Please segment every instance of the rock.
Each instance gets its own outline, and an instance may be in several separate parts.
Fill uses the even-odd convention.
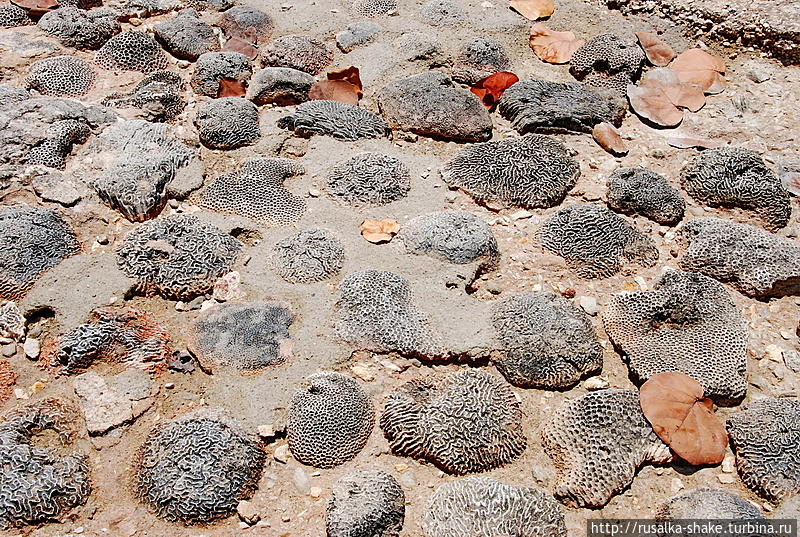
[[[170,53],[177,58],[194,61],[202,54],[218,49],[219,45],[218,39],[211,26],[200,19],[195,9],[185,9],[178,12],[173,18],[154,26],[155,37],[164,47]]]
[[[252,525],[258,523],[261,518],[261,516],[256,507],[253,503],[242,499],[237,506],[237,513],[243,522]]]
[[[368,368],[360,365],[353,365],[351,369],[352,374],[357,377],[366,382],[370,382],[376,379],[374,375]]]
[[[721,468],[724,473],[733,473],[736,471],[735,464],[735,458],[731,456],[726,456],[722,462]]]
[[[66,207],[70,207],[79,201],[82,197],[82,193],[78,186],[67,175],[58,172],[54,172],[43,175],[36,176],[31,183],[36,193],[42,200],[54,202],[58,203]]]
[[[27,338],[23,344],[23,349],[26,357],[32,360],[38,359],[40,355],[40,344],[38,340],[33,338]]]
[[[339,49],[344,53],[348,53],[357,47],[367,44],[373,41],[381,28],[378,24],[368,21],[361,21],[350,25],[346,31],[341,32],[336,35],[336,42]]]
[[[308,495],[312,498],[317,499],[321,497],[323,490],[322,488],[318,487],[311,487],[309,490]]]
[[[1,352],[4,357],[13,357],[17,351],[17,347],[16,343],[10,343],[2,346]]]
[[[292,475],[292,481],[299,492],[304,493],[309,492],[309,487],[310,481],[308,476],[302,467],[297,466],[294,471]]]
[[[377,101],[382,114],[392,128],[409,131],[426,136],[463,141],[484,141],[490,139],[492,132],[492,122],[488,112],[478,97],[470,92],[455,85],[446,74],[436,71],[431,71],[400,80],[386,85],[378,92]]]
[[[258,105],[271,103],[281,106],[285,106],[297,104],[304,102],[308,99],[308,93],[315,80],[312,75],[296,69],[281,67],[268,67],[258,72],[252,79],[248,88],[246,98]]]
[[[678,478],[673,478],[671,482],[671,490],[673,494],[677,494],[679,492],[684,489],[684,485],[682,481]]]
[[[598,315],[599,309],[596,298],[591,296],[582,296],[578,298],[578,303],[581,308],[588,314],[592,316]]]
[[[290,454],[288,444],[282,444],[276,448],[273,454],[273,458],[277,461],[281,463],[286,464],[288,461]]]
[[[782,354],[783,359],[786,366],[792,371],[796,373],[800,373],[800,352],[793,350],[784,350]]]
[[[195,370],[194,359],[191,354],[185,351],[175,352],[172,357],[168,360],[168,367],[169,369],[183,373],[190,373]]]
[[[770,344],[765,348],[764,357],[771,361],[779,363],[783,362],[783,353],[782,349],[778,346],[774,344]]]
[[[25,333],[25,319],[16,303],[12,301],[6,301],[0,304],[0,337],[10,339],[4,343],[11,343],[11,340],[21,340]],[[30,333],[31,338],[39,335]]]
[[[91,435],[100,435],[122,424],[133,420],[149,408],[150,404],[151,382],[148,374],[142,370],[130,369],[118,375],[110,377],[105,377],[93,372],[88,372],[77,376],[73,381],[73,386],[86,422],[87,429]]]
[[[241,280],[240,275],[238,271],[232,271],[227,274],[219,278],[214,285],[212,297],[217,301],[223,302],[235,299],[241,296],[241,292],[240,288]]]
[[[273,424],[267,424],[258,426],[257,431],[258,435],[263,439],[268,440],[274,438],[276,434]]]
[[[420,62],[430,68],[445,66],[450,63],[450,59],[439,40],[434,36],[418,32],[403,33],[394,43],[397,48],[401,59],[408,61]]]
[[[585,380],[583,384],[586,389],[590,391],[600,390],[609,388],[609,384],[608,380],[603,377],[599,376],[595,376],[589,378]]]
[[[735,482],[736,482],[736,477],[732,475],[728,474],[718,474],[717,477],[718,481],[723,484],[731,484]]]

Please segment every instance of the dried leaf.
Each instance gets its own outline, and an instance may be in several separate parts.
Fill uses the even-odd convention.
[[[308,96],[309,100],[332,100],[354,105],[358,105],[359,99],[359,92],[358,88],[349,82],[342,80],[322,80],[314,84],[309,91]]]
[[[394,236],[399,232],[400,226],[397,221],[389,219],[382,220],[378,219],[371,219],[367,218],[360,224],[360,230],[363,238],[372,243],[383,243],[391,241]]]
[[[28,11],[34,14],[51,11],[59,7],[59,3],[55,0],[11,0],[11,3]]]
[[[485,107],[491,110],[495,105],[506,89],[519,81],[519,77],[513,73],[502,71],[493,74],[480,80],[471,88],[471,92],[478,96],[482,101]]]
[[[781,181],[785,189],[790,193],[796,196],[800,196],[800,172],[788,171],[780,175]],[[800,326],[798,326],[798,331],[800,331]]]
[[[681,108],[686,108],[693,112],[699,111],[706,103],[705,95],[702,90],[697,86],[689,84],[685,84],[681,82],[677,73],[669,68],[658,68],[647,71],[639,85],[648,87],[659,86],[675,106]]]
[[[535,20],[550,17],[554,11],[554,5],[552,0],[509,0],[509,7],[517,12],[529,20]]]
[[[540,23],[536,23],[531,27],[530,40],[530,45],[536,55],[543,61],[557,64],[569,62],[574,52],[584,44],[585,40],[577,40],[575,36],[572,32],[560,32],[552,31]]]
[[[327,75],[328,80],[343,80],[348,82],[357,88],[359,99],[363,94],[363,86],[360,77],[360,73],[358,67],[351,66],[340,70],[328,72]]]
[[[254,60],[258,54],[258,50],[253,42],[247,38],[236,36],[231,36],[225,43],[222,49],[225,52],[235,52],[243,54],[251,60]]]
[[[718,464],[723,460],[728,441],[727,434],[723,424],[714,416],[712,400],[703,397],[703,389],[699,383],[687,375],[675,372],[653,374],[640,388],[640,403],[643,412],[658,436],[681,458],[694,465]]]
[[[645,119],[660,126],[667,127],[673,127],[679,125],[683,118],[683,112],[674,105],[664,91],[659,86],[638,86],[630,84],[627,88],[627,95],[632,109],[636,114]]]
[[[678,75],[681,82],[687,84],[693,84],[701,87],[705,93],[714,94],[723,91],[725,86],[723,76],[726,70],[724,62],[720,59],[698,48],[685,50],[674,59],[670,66]]]
[[[683,149],[692,148],[709,149],[719,147],[718,143],[707,140],[688,137],[667,137],[666,141],[670,146]]]
[[[222,78],[219,83],[218,98],[225,97],[240,97],[246,95],[246,89],[245,84],[241,81],[229,78]]]
[[[675,58],[675,51],[666,43],[659,38],[656,34],[648,32],[637,32],[636,35],[640,45],[644,52],[648,61],[653,65],[659,67],[665,67]]]
[[[623,141],[616,127],[610,123],[606,122],[596,124],[592,131],[592,136],[599,145],[608,152],[615,155],[622,155],[627,154],[628,150]]]

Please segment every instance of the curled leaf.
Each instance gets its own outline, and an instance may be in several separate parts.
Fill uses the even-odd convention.
[[[389,219],[379,220],[381,219],[372,219],[366,218],[360,225],[360,231],[365,240],[376,244],[388,242],[399,232],[400,226],[397,221]]]
[[[322,80],[314,84],[309,91],[308,96],[309,100],[332,100],[354,105],[358,105],[360,93],[357,87],[350,83],[344,80]]]
[[[328,80],[343,80],[350,83],[357,88],[359,99],[363,94],[363,86],[360,77],[360,72],[358,68],[353,66],[351,66],[340,70],[328,72],[327,75]]]
[[[694,465],[718,464],[723,460],[728,441],[727,433],[722,423],[713,413],[713,404],[711,400],[703,397],[703,390],[700,384],[686,374],[675,372],[653,374],[640,388],[640,402],[643,413],[652,426],[656,434],[681,458]]]
[[[689,137],[682,137],[676,136],[674,137],[667,137],[666,141],[670,146],[682,149],[692,148],[707,149],[715,148],[719,146],[718,143],[707,140]]]
[[[632,110],[641,117],[657,125],[664,127],[674,127],[681,123],[683,116],[683,112],[674,105],[662,89],[658,87],[637,86],[630,84],[627,87],[627,94]]]
[[[59,7],[59,3],[55,0],[11,0],[11,3],[28,11],[33,14],[42,14],[55,9]]]
[[[471,92],[479,97],[486,108],[491,110],[495,105],[506,89],[519,81],[519,77],[513,73],[502,71],[493,74],[480,80],[471,87]]]
[[[647,71],[639,85],[649,87],[658,86],[666,94],[669,99],[676,107],[688,109],[693,112],[697,112],[705,105],[706,101],[704,93],[698,86],[682,83],[679,78],[677,73],[671,69],[667,68],[658,68]]]
[[[636,35],[640,45],[642,48],[649,63],[658,67],[665,67],[675,58],[675,51],[666,43],[659,38],[656,34],[649,32],[637,32]]]
[[[681,82],[687,84],[693,84],[701,87],[705,93],[713,94],[722,92],[725,86],[723,76],[726,69],[724,62],[720,59],[698,48],[685,50],[677,56],[670,65],[670,68],[676,72]]]
[[[536,55],[543,61],[550,63],[560,64],[569,62],[574,52],[584,44],[585,40],[577,40],[575,36],[572,32],[560,32],[552,31],[540,23],[536,23],[531,27],[530,38],[530,45]]]
[[[627,154],[628,150],[623,141],[616,127],[610,123],[606,122],[596,124],[592,131],[592,136],[599,145],[608,152],[615,155],[622,155]]]
[[[229,78],[220,78],[217,98],[226,97],[240,97],[246,95],[246,89],[245,84],[241,81]]]
[[[550,17],[554,11],[554,5],[552,0],[509,0],[509,7],[517,12],[524,17],[530,20],[535,20]]]

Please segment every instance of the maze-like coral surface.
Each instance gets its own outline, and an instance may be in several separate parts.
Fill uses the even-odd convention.
[[[353,206],[375,206],[384,205],[402,198],[407,195],[411,187],[411,180],[410,171],[398,158],[388,155],[377,153],[360,153],[336,165],[329,171],[327,180],[326,189],[331,196]]]
[[[364,138],[378,138],[388,136],[391,130],[384,120],[368,111],[351,104],[328,100],[315,100],[303,103],[297,107],[293,114],[282,118],[278,122],[279,127],[291,130],[299,136],[308,137],[315,135],[326,135],[349,141],[353,141]]]
[[[608,180],[608,190],[607,203],[612,210],[627,214],[640,214],[663,225],[675,225],[683,218],[685,207],[685,202],[677,189],[668,184],[663,176],[653,171],[642,168],[620,168],[611,174]]]
[[[521,425],[522,414],[519,403],[507,384],[482,370],[464,370],[439,379],[416,379],[403,385],[389,397],[380,424],[395,453],[428,460],[449,473],[458,474],[487,471],[510,462],[522,454],[528,444]]]
[[[360,470],[343,476],[333,485],[331,498],[328,503],[326,521],[327,532],[328,537],[398,537],[402,528],[405,515],[405,496],[402,488],[392,475],[379,470]]]
[[[80,49],[95,49],[99,48],[114,35],[120,32],[121,28],[115,11],[108,8],[100,8],[89,10],[82,10],[75,7],[62,7],[53,11],[46,13],[39,19],[38,27],[45,32],[57,38],[63,45]]]
[[[261,55],[264,67],[284,67],[296,69],[314,75],[318,74],[333,61],[334,54],[325,44],[318,40],[304,35],[287,35],[274,40],[261,50]]]
[[[234,514],[239,501],[250,497],[255,490],[265,462],[266,456],[256,437],[243,429],[230,417],[218,411],[201,408],[157,426],[150,434],[138,453],[135,463],[135,488],[138,495],[159,517],[188,524],[205,523]]]
[[[500,256],[496,239],[490,227],[479,218],[467,212],[450,210],[418,216],[402,226],[400,237],[407,252],[428,255],[451,263],[462,264],[478,261],[485,267],[493,267]]]
[[[333,232],[323,229],[312,228],[290,236],[276,243],[274,247],[273,263],[276,270],[283,279],[290,283],[309,283],[325,280],[339,273],[344,263],[345,251],[343,244]]]
[[[306,381],[307,386],[294,394],[289,411],[289,420],[287,426],[287,437],[290,450],[296,459],[305,464],[320,468],[329,468],[340,465],[352,459],[363,449],[374,426],[375,419],[373,406],[369,397],[362,387],[352,378],[342,374],[333,372],[321,372],[310,376]]]
[[[680,494],[669,499],[658,507],[655,514],[656,520],[722,519],[733,520],[766,520],[760,510],[752,504],[737,495],[725,491],[708,488],[700,488]]]

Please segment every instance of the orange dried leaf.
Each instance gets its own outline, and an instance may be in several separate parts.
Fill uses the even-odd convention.
[[[723,75],[726,69],[724,62],[720,59],[698,48],[687,50],[678,55],[669,66],[676,72],[681,82],[687,84],[699,85],[705,93],[718,93],[724,90],[724,82]]]
[[[659,38],[656,34],[649,32],[637,32],[636,35],[640,45],[642,48],[648,61],[653,65],[659,67],[667,66],[671,62],[675,56],[674,50],[666,43]]]
[[[536,23],[531,27],[530,40],[530,45],[536,55],[544,62],[559,64],[569,62],[574,52],[584,44],[585,40],[577,40],[575,36],[572,32],[560,32],[552,31],[540,23]]]
[[[484,78],[477,82],[470,90],[480,98],[487,109],[492,109],[502,95],[504,91],[514,84],[519,81],[519,77],[513,73],[509,72],[501,71]]]
[[[667,127],[673,127],[679,125],[683,118],[683,112],[674,105],[664,91],[658,86],[642,86],[628,85],[627,90],[627,95],[632,109],[636,114],[645,119],[660,126]]]
[[[218,98],[225,97],[240,97],[246,95],[246,88],[244,82],[228,78],[222,78],[219,83]]]
[[[32,13],[43,13],[54,10],[59,7],[59,3],[54,0],[11,0],[11,3],[17,6],[27,10]]]
[[[555,8],[552,0],[509,0],[509,7],[517,12],[529,20],[535,20],[550,17],[553,13]]]
[[[397,221],[389,219],[382,220],[378,219],[371,219],[367,218],[360,224],[360,231],[362,235],[367,241],[378,244],[388,242],[399,232],[400,226]]]
[[[704,398],[701,385],[686,374],[675,372],[653,374],[640,388],[640,403],[643,412],[658,436],[681,458],[694,465],[718,464],[723,460],[728,441],[727,433],[721,421],[714,416],[712,400]]]
[[[709,149],[719,147],[718,143],[707,140],[688,137],[669,137],[665,139],[669,146],[683,149],[692,148]]]
[[[685,84],[681,82],[677,73],[669,68],[657,68],[647,71],[639,85],[641,86],[652,87],[659,87],[667,96],[672,104],[680,108],[686,108],[693,112],[700,110],[706,103],[705,95],[701,88],[695,85]]]
[[[616,127],[610,123],[603,122],[598,124],[592,129],[592,136],[599,145],[608,152],[615,155],[625,155],[628,151]]]
[[[349,82],[342,80],[322,80],[314,84],[309,91],[308,98],[311,100],[332,100],[354,105],[358,105],[360,94],[358,88]]]
[[[340,70],[328,72],[327,75],[328,80],[343,80],[348,82],[357,88],[359,99],[363,94],[363,86],[360,77],[360,73],[358,67],[351,66]]]

